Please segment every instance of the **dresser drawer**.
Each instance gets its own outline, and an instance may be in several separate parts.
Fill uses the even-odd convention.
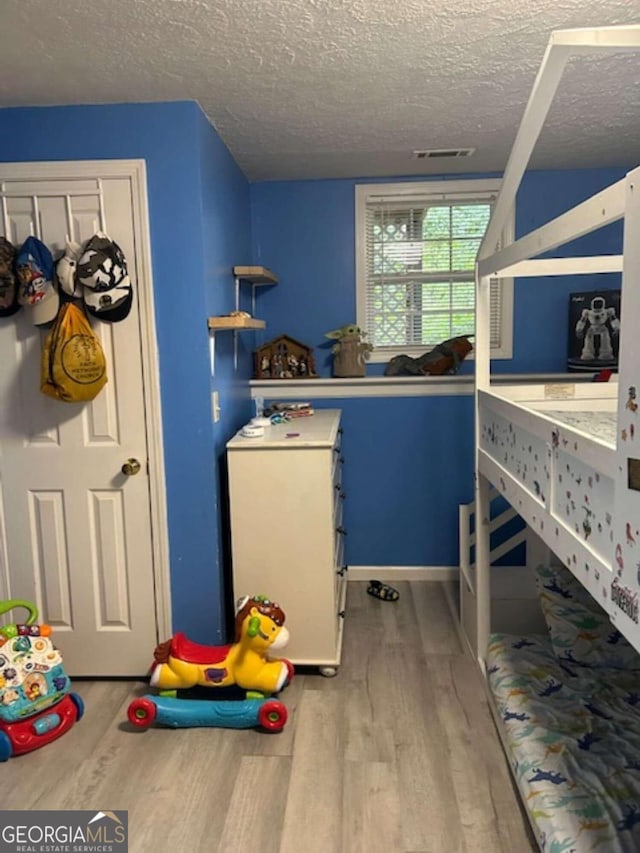
[[[336,553],[334,569],[335,579],[335,591],[337,596],[341,581],[346,580],[348,568],[345,562],[345,548],[344,537],[341,536],[337,542],[336,547]]]
[[[339,435],[332,449],[332,477],[334,484],[341,482],[342,472],[342,468],[344,461],[341,444],[341,438]]]
[[[344,497],[341,491],[339,493],[334,487],[333,516],[333,525],[334,529],[340,526],[342,522],[344,503]]]

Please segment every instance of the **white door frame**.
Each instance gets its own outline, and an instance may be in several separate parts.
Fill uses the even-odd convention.
[[[151,255],[146,170],[146,162],[142,159],[96,160],[0,163],[0,181],[23,181],[113,178],[129,179],[131,183],[134,237],[136,242],[137,278],[144,394],[146,421],[145,425],[149,465],[149,487],[156,622],[160,639],[171,635],[171,609],[167,515],[161,410]]]

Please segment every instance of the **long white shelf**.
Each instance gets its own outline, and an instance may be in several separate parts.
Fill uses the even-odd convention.
[[[362,378],[337,378],[321,377],[305,380],[250,380],[249,384],[252,398],[263,398],[289,400],[312,400],[333,398],[382,397],[408,397],[474,395],[474,374],[451,376],[425,377],[410,376],[400,377],[371,376]],[[582,384],[591,382],[591,374],[585,375],[577,373],[510,374],[492,375],[492,383],[498,385],[520,383],[542,384],[547,383],[571,383]]]

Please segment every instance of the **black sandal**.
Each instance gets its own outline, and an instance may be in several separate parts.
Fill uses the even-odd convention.
[[[377,580],[370,580],[367,592],[374,597],[384,601],[397,601],[399,597],[399,592],[394,588]]]

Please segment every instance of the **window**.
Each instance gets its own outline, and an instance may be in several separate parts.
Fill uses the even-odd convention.
[[[386,361],[398,353],[419,355],[447,338],[474,333],[475,313],[475,261],[500,185],[500,180],[463,180],[360,185],[356,186],[356,251],[357,323],[368,332],[368,340],[374,346],[371,361]],[[512,279],[494,279],[491,284],[491,338],[492,358],[511,358],[512,326]],[[506,245],[514,240],[512,221],[503,234],[501,244]]]

